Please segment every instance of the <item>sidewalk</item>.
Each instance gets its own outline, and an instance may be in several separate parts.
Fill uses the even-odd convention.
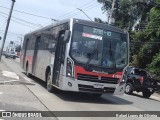
[[[7,66],[5,59],[1,59],[3,60],[0,63],[0,98],[0,111],[49,111],[46,108],[37,98],[31,91],[27,86],[30,85],[34,85],[32,84],[27,84],[25,83],[29,82],[22,79],[24,78],[18,75],[12,70]]]
[[[0,84],[6,84],[4,85],[8,84],[6,85],[10,84],[14,85],[12,84],[21,84],[26,85],[24,84],[29,85],[33,85],[33,83],[31,83],[28,81],[27,81],[22,77],[18,75],[6,65],[4,60],[6,59],[2,59],[2,61],[0,63]]]
[[[5,82],[12,81],[19,81],[19,76],[18,76],[13,72],[12,72],[10,68],[9,70],[9,68],[4,62],[4,61],[3,59],[0,63],[0,84],[7,83]]]

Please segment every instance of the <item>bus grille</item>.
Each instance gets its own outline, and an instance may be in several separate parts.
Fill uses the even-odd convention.
[[[103,83],[116,84],[118,84],[118,78],[113,78],[105,77],[101,77],[101,80],[98,79],[98,76],[89,75],[83,74],[77,74],[77,79],[80,80],[88,81],[92,82]]]
[[[79,91],[83,92],[87,92],[100,93],[114,93],[115,89],[115,88],[104,87],[103,89],[95,88],[92,86],[88,85],[84,85],[78,84],[79,90]]]

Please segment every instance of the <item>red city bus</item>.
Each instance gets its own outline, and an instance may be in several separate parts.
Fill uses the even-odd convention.
[[[31,75],[35,76],[47,82],[47,88],[50,93],[58,89],[66,91],[85,92],[91,93],[95,95],[99,96],[104,93],[120,94],[124,94],[125,83],[122,79],[122,75],[124,68],[128,65],[129,59],[129,40],[128,33],[121,29],[111,26],[94,22],[77,19],[67,19],[69,20],[59,21],[55,24],[30,33],[25,35],[22,49],[21,60],[21,64],[26,73],[28,77]]]

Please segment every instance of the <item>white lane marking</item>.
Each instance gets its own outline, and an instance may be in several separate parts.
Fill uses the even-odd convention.
[[[0,95],[4,93],[2,92],[0,92]]]
[[[16,82],[20,80],[6,80],[8,81],[4,81],[0,82],[0,84],[11,83],[12,82]]]
[[[20,80],[7,80],[9,81],[4,81],[4,83],[12,82],[16,82]]]
[[[15,73],[7,71],[2,71],[2,74],[7,77],[13,78],[18,80],[19,78],[20,77],[15,74]]]
[[[30,83],[33,83],[31,82],[33,81],[28,78],[27,77],[23,77],[24,79]]]

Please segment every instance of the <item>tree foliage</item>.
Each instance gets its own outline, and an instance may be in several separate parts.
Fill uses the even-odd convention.
[[[144,68],[145,68],[152,72],[156,74],[160,74],[160,0],[116,0],[115,8],[113,12],[113,16],[115,20],[115,21],[114,25],[121,28],[131,30],[131,29],[140,18],[140,23],[139,23],[136,29],[136,31],[130,31],[130,37],[131,57],[131,64],[137,67]],[[109,13],[111,10],[113,0],[96,0],[100,3],[102,3],[102,10],[105,12]]]
[[[152,61],[150,65],[149,63],[147,66],[147,68],[149,71],[158,75],[160,75],[160,52],[158,53],[154,56]]]
[[[122,28],[126,28],[132,26],[134,24],[135,20],[137,20],[138,17],[143,16],[145,17],[144,13],[148,12],[147,10],[152,7],[152,4],[149,4],[148,0],[116,0],[113,12],[113,17],[115,20],[115,26],[121,27]],[[102,9],[105,13],[107,11],[109,17],[109,13],[110,14],[112,10],[111,7],[112,9],[112,4],[113,0],[98,0],[98,2],[103,4]]]

